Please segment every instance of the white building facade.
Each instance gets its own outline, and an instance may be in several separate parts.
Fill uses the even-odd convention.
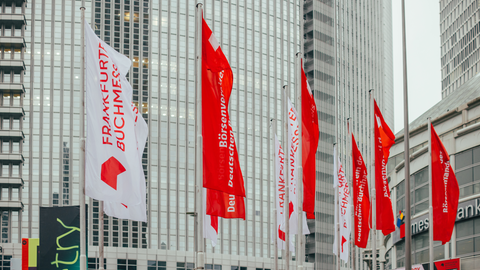
[[[412,264],[429,263],[429,241],[428,230],[430,223],[428,219],[429,196],[428,161],[429,157],[428,144],[427,117],[430,117],[436,131],[443,143],[449,155],[460,189],[459,203],[456,222],[451,241],[442,246],[440,242],[434,242],[434,261],[455,258],[461,258],[461,269],[476,269],[480,260],[480,209],[476,208],[480,205],[480,92],[480,77],[476,76],[460,87],[455,94],[449,96],[438,103],[410,124],[410,168],[412,248]],[[405,211],[404,155],[403,132],[397,133],[396,144],[392,147],[387,170],[395,216],[399,217],[399,211]],[[400,232],[399,227],[390,237],[384,238],[382,242],[386,251],[386,262],[385,269],[393,269],[404,267],[405,255],[405,240],[400,238]]]

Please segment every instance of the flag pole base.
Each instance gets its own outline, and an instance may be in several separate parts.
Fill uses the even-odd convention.
[[[204,269],[204,253],[202,252],[198,252],[197,255],[197,264],[196,269]]]
[[[84,270],[88,269],[86,267],[86,256],[87,255],[84,254],[80,255],[80,270]]]

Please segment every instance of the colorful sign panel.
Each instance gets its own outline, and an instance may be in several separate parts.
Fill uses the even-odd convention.
[[[460,258],[456,258],[452,259],[448,259],[446,260],[436,261],[434,263],[434,270],[460,270],[461,268],[460,262]],[[424,269],[428,270],[428,266]]]
[[[80,211],[79,206],[68,206],[66,207],[40,207],[40,250],[38,264],[39,269],[48,270],[66,269],[71,270],[80,270]]]
[[[22,238],[22,270],[36,270],[37,268],[37,249],[39,245],[39,239],[37,238]]]

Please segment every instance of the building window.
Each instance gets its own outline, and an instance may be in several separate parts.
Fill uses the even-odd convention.
[[[460,191],[460,199],[474,194],[480,193],[480,146],[475,147],[459,153],[455,155],[455,174],[459,185]]]
[[[101,268],[99,266],[99,258],[88,258],[88,269],[97,269]],[[103,269],[107,269],[106,264],[106,258],[104,258],[104,265]]]
[[[211,264],[205,264],[205,269],[221,270],[222,270],[222,266],[221,265]]]
[[[4,243],[9,243],[9,220],[10,218],[9,211],[3,211],[1,217],[1,242]]]
[[[135,260],[117,259],[117,270],[136,270],[137,268],[137,261]]]
[[[456,256],[463,257],[475,254],[479,254],[480,250],[480,219],[472,219],[465,221],[456,223]]]
[[[233,266],[231,266],[231,270],[247,270],[247,267]]]
[[[147,270],[166,270],[166,262],[164,261],[148,261],[148,265]]]
[[[425,167],[414,174],[410,176],[411,193],[410,196],[411,214],[412,216],[428,209],[429,199],[429,195],[428,190],[429,186],[428,181],[428,167]],[[405,211],[405,182],[403,181],[396,187],[397,197],[397,211]]]
[[[181,262],[177,262],[177,268],[175,269],[180,270],[193,270],[195,268],[194,263],[187,263]]]
[[[58,206],[59,204],[59,194],[57,193],[53,193],[52,196],[53,194],[53,198],[52,202],[53,206]]]
[[[10,261],[12,257],[11,255],[0,255],[0,270],[10,270]]]

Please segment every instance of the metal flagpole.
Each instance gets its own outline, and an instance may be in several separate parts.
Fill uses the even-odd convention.
[[[79,125],[80,132],[80,170],[79,174],[80,196],[79,200],[80,218],[80,270],[87,270],[86,257],[86,217],[85,194],[85,133],[84,129],[85,121],[85,53],[85,0],[82,0],[82,4],[80,8],[81,12],[81,29],[82,51],[81,49],[82,66],[81,95],[80,127]]]
[[[288,123],[288,98],[289,96],[288,85],[283,86],[284,92],[284,114],[285,120],[284,125],[285,131],[284,129],[285,139],[285,161],[286,165],[285,170],[286,179],[285,188],[285,195],[284,210],[286,223],[285,238],[285,252],[286,256],[285,257],[286,265],[285,270],[289,270],[290,245],[289,216],[289,191],[290,173],[289,165],[290,161],[289,156],[289,148]]]
[[[203,149],[202,126],[202,36],[203,14],[203,3],[198,3],[196,7],[196,180],[195,197],[196,205],[195,203],[196,237],[196,252],[197,250],[196,259],[196,269],[204,269],[204,255],[203,208],[202,192],[203,190]]]
[[[335,125],[335,135],[336,141],[339,141],[339,126],[338,122],[339,120],[338,113],[340,104],[339,97],[339,92],[337,86],[337,78],[338,80],[337,71],[337,62],[338,58],[337,51],[337,9],[337,1],[335,0],[333,1],[334,7],[334,47],[335,77],[334,85],[335,93],[335,114],[336,118]],[[337,202],[335,210],[337,213],[337,221],[336,219],[337,224],[336,228],[337,232],[337,269],[340,270],[340,246],[341,244],[339,219],[340,219],[338,191],[338,182],[335,191],[335,198],[337,198]],[[338,160],[337,156],[336,143],[334,143],[334,160],[334,164],[337,164],[334,169],[335,171],[334,173],[338,175]]]
[[[410,171],[409,136],[408,106],[408,99],[407,70],[406,47],[405,22],[405,2],[406,1],[402,0],[402,34],[403,56],[403,74],[404,96],[404,157],[405,189],[405,269],[411,269],[411,226],[410,191]]]
[[[429,261],[430,267],[428,268],[434,270],[433,260],[434,256],[433,239],[433,206],[432,201],[433,197],[432,188],[433,188],[432,181],[432,168],[431,135],[431,119],[429,116],[428,121],[428,156],[428,162],[429,184]]]
[[[271,126],[273,131],[272,134],[272,140],[273,152],[272,150],[273,155],[272,156],[274,182],[273,180],[274,187],[273,190],[275,193],[275,207],[273,211],[273,225],[274,245],[274,262],[275,270],[278,270],[278,242],[277,237],[278,239],[277,218],[277,211],[276,207],[279,207],[276,203],[277,199],[276,190],[278,178],[277,180],[276,175],[276,154],[277,156],[276,149],[276,144],[275,137],[277,128],[276,125],[276,121],[275,119],[271,119]]]
[[[296,79],[297,115],[297,120],[299,124],[299,135],[298,158],[299,156],[298,169],[297,188],[298,192],[297,194],[298,212],[298,222],[297,251],[296,253],[297,269],[301,270],[303,267],[305,247],[305,237],[303,233],[303,168],[302,145],[302,83],[301,79],[302,57],[302,53],[298,52],[296,55],[296,73],[297,81]]]
[[[371,150],[372,148],[371,157],[371,186],[372,208],[372,269],[376,269],[376,244],[377,240],[376,233],[376,196],[375,183],[376,185],[375,176],[375,124],[374,101],[374,90],[372,89],[368,92],[370,92],[370,96],[371,126],[372,130],[371,131]]]
[[[104,263],[103,265],[104,255],[104,203],[105,202],[101,201],[99,203],[99,220],[100,218],[99,225],[99,269],[102,270],[104,269]]]
[[[334,195],[336,199],[335,208],[336,218],[337,216],[336,223],[336,229],[337,239],[336,243],[337,247],[337,270],[340,270],[340,248],[341,244],[340,227],[340,222],[339,201],[339,190],[338,181],[336,184],[335,191],[335,195]],[[338,160],[338,156],[336,144],[338,143],[334,143],[333,147],[334,149],[334,172],[337,176],[338,178],[338,169],[339,171],[338,165],[339,167]],[[336,176],[334,174],[334,178],[334,180]]]
[[[354,187],[353,172],[352,167],[353,169],[352,158],[352,139],[350,127],[350,118],[347,118],[347,132],[348,136],[347,141],[347,164],[348,170],[344,170],[347,172],[352,172],[352,176],[351,174],[348,179],[352,179],[351,184],[350,183],[352,194],[354,194]],[[351,264],[352,270],[355,270],[355,239],[354,212],[354,206],[353,195],[350,195],[352,204],[351,205],[351,217],[350,228],[353,228],[350,239],[351,243]]]

